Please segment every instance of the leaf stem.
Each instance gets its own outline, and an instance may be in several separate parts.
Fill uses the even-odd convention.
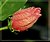
[[[0,9],[5,5],[8,0],[7,0],[1,5]]]
[[[0,31],[8,29],[7,25],[6,27],[2,27],[1,26]]]

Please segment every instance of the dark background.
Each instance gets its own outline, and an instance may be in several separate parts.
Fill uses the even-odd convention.
[[[20,32],[22,33],[16,32],[19,34],[15,35],[17,34],[11,32],[8,28],[8,30],[3,30],[2,33],[2,40],[44,40],[44,39],[47,40],[48,38],[48,34],[47,36],[48,32],[47,33],[48,29],[48,2],[46,1],[38,2],[34,2],[31,0],[32,1],[28,0],[26,4],[25,4],[27,9],[27,7],[30,7],[32,6],[39,7],[42,9],[41,12],[42,15],[34,25],[29,29],[27,30],[29,31]],[[2,21],[2,27],[6,26],[7,24],[8,26],[7,19],[4,21]],[[45,38],[43,38],[43,37],[44,37]]]

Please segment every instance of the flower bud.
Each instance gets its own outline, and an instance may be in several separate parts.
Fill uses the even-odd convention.
[[[13,14],[12,19],[12,28],[15,30],[19,31],[23,31],[28,30],[28,28],[32,27],[33,25],[38,19],[41,15],[40,12],[41,12],[41,8],[29,7],[30,8],[23,9],[18,11]]]

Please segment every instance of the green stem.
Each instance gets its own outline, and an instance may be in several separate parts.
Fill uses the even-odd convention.
[[[2,27],[1,26],[0,31],[8,29],[7,25],[6,27]]]

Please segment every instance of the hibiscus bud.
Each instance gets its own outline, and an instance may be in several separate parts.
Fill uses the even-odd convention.
[[[40,13],[41,11],[40,12],[41,8],[30,7],[30,8],[23,9],[18,11],[13,14],[12,19],[12,28],[15,30],[19,31],[23,31],[28,30],[28,28],[32,27],[32,26],[38,19],[41,15]]]

